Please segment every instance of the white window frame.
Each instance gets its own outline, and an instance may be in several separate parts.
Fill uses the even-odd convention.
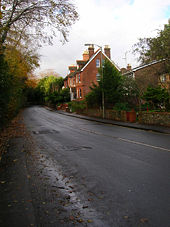
[[[82,91],[80,87],[79,90],[79,98],[82,98]]]
[[[82,83],[81,82],[80,72],[78,75],[78,83]]]
[[[160,76],[160,81],[164,83],[165,81],[166,83],[166,75],[164,74]]]
[[[100,59],[96,59],[96,68],[100,68]]]
[[[98,72],[96,75],[96,81],[99,82],[101,78],[101,76]]]

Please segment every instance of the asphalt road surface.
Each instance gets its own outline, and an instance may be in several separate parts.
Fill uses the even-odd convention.
[[[50,203],[55,203],[55,197],[51,193],[58,192],[62,199],[58,198],[55,205],[63,208],[57,213],[60,218],[61,226],[74,226],[76,219],[78,224],[83,226],[137,227],[143,226],[160,227],[170,227],[170,135],[104,124],[81,119],[60,114],[55,111],[51,111],[45,108],[34,106],[26,109],[23,114],[25,123],[35,141],[35,143],[38,148],[33,155],[34,161],[30,160],[34,164],[34,168],[41,169],[41,177],[47,176],[43,181],[41,189],[37,190],[33,196],[41,198],[47,200],[43,204],[48,204],[50,210]],[[39,222],[43,219],[41,226],[47,226],[45,217],[41,217]],[[50,217],[53,221],[51,225],[55,227],[55,217]],[[43,189],[43,183],[47,186],[47,190]],[[64,217],[68,216],[66,224]],[[49,191],[53,186],[54,190]],[[35,176],[35,183],[37,180]]]

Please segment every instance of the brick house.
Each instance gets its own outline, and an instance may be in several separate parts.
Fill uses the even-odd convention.
[[[170,89],[170,74],[167,69],[166,64],[167,63],[163,60],[158,60],[160,61],[154,61],[148,64],[142,65],[138,67],[131,69],[130,65],[127,66],[127,69],[121,69],[123,75],[133,77],[137,82],[141,89],[145,90],[149,85],[157,86],[159,85],[163,88]]]
[[[69,66],[69,74],[65,77],[64,82],[64,88],[68,87],[70,88],[70,92],[71,100],[83,100],[88,93],[90,92],[90,87],[93,83],[97,84],[100,79],[100,74],[99,76],[98,69],[100,68],[101,64],[101,59],[103,60],[107,59],[120,71],[119,67],[111,60],[110,55],[110,50],[109,46],[105,46],[104,50],[104,54],[99,48],[96,52],[94,49],[94,45],[90,46],[89,46],[88,50],[84,51],[82,60],[77,60],[76,62],[76,66],[74,65]]]

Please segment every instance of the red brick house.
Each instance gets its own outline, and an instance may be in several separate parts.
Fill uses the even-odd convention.
[[[120,71],[119,67],[110,59],[110,50],[109,46],[105,46],[104,50],[104,54],[99,48],[96,52],[94,49],[94,47],[92,44],[83,54],[83,58],[82,60],[78,60],[76,61],[77,65],[72,65],[68,67],[70,72],[66,77],[64,80],[64,88],[69,87],[70,89],[71,100],[83,100],[86,95],[90,92],[90,87],[93,83],[97,84],[100,79],[100,74],[99,76],[98,69],[100,68],[101,64],[101,60],[107,59]]]

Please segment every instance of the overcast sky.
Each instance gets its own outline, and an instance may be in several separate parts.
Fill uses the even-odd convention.
[[[46,45],[40,49],[41,58],[39,71],[47,69],[55,70],[60,76],[65,77],[68,73],[68,66],[72,64],[76,64],[76,60],[81,60],[83,51],[88,47],[83,46],[86,43],[94,43],[102,46],[109,45],[111,49],[111,58],[120,68],[125,67],[126,63],[130,63],[134,68],[138,64],[135,59],[135,58],[131,53],[132,47],[138,40],[138,38],[149,37],[154,37],[157,33],[157,29],[162,29],[164,24],[168,23],[168,18],[170,18],[170,0],[73,0],[77,8],[80,18],[72,27],[70,30],[69,38],[69,42],[64,45],[58,40],[62,39],[60,34],[54,41],[54,45],[50,46]],[[126,60],[125,57],[125,52],[126,54]]]

